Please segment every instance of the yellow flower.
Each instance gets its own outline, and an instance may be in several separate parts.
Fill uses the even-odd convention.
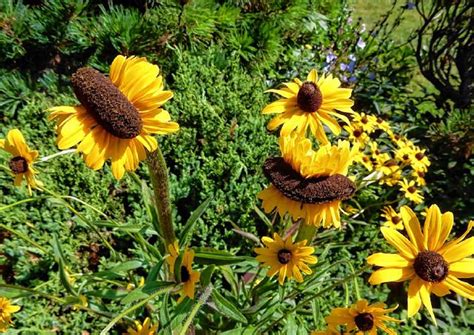
[[[362,164],[369,172],[372,172],[373,171],[375,167],[374,166],[373,161],[370,156],[365,154],[363,151],[358,151],[354,157],[354,162]]]
[[[265,265],[270,267],[267,274],[271,277],[278,273],[278,280],[280,285],[284,284],[285,278],[291,279],[292,278],[299,282],[303,282],[303,276],[301,272],[311,275],[312,271],[307,264],[317,264],[317,257],[312,255],[314,252],[314,248],[310,246],[306,246],[307,241],[305,240],[295,243],[293,243],[290,236],[283,240],[277,233],[274,233],[273,238],[263,236],[262,241],[265,246],[264,248],[255,248],[254,250],[259,255],[255,258]]]
[[[384,226],[385,226],[396,229],[401,230],[404,228],[402,221],[401,215],[394,210],[391,206],[387,206],[383,208],[382,213],[382,217],[385,218]]]
[[[380,184],[385,184],[391,187],[392,187],[398,184],[402,178],[402,173],[401,169],[397,169],[390,175],[385,177],[380,180]]]
[[[0,332],[6,332],[8,328],[12,323],[12,319],[11,318],[12,314],[20,310],[20,306],[12,305],[10,302],[10,300],[4,297],[0,297]]]
[[[367,115],[364,113],[359,113],[355,112],[353,116],[353,118],[351,124],[356,124],[362,128],[362,130],[368,134],[372,133],[375,129],[377,125],[377,119],[376,117],[371,115]]]
[[[415,186],[415,182],[416,181],[412,180],[408,182],[405,178],[403,180],[399,182],[400,187],[401,185],[401,190],[403,191],[406,198],[412,201],[416,204],[419,204],[423,202],[424,198],[421,194],[419,189]]]
[[[326,329],[322,331],[313,331],[309,334],[312,335],[350,335],[350,333],[341,331],[336,331],[328,329]]]
[[[175,278],[184,285],[180,293],[180,302],[186,296],[194,300],[196,283],[200,280],[200,273],[192,269],[192,265],[194,257],[194,251],[186,248],[184,251],[181,266],[179,272],[179,278]],[[169,254],[166,259],[172,273],[175,271],[175,264],[180,254],[179,250],[179,246],[177,241],[175,241],[174,244],[168,246]]]
[[[416,170],[426,172],[431,163],[425,153],[426,149],[420,149],[419,147],[415,147],[412,153],[411,160],[411,164],[415,171]]]
[[[147,317],[142,324],[138,321],[135,321],[135,329],[131,328],[131,327],[127,329],[127,333],[124,333],[124,335],[152,335],[156,334],[158,326],[158,324],[154,325],[151,324],[151,321],[149,317]]]
[[[359,125],[353,123],[351,124],[343,127],[346,132],[347,132],[349,137],[349,141],[359,144],[361,148],[364,148],[365,146],[370,140],[369,136],[367,134]]]
[[[319,142],[325,144],[329,143],[323,127],[324,123],[334,134],[338,135],[341,131],[341,127],[333,117],[337,117],[345,123],[350,124],[349,118],[337,111],[351,114],[354,113],[351,108],[354,102],[350,99],[352,89],[340,88],[341,82],[330,75],[318,78],[317,71],[313,69],[309,73],[305,82],[301,82],[297,77],[293,82],[283,84],[287,86],[280,89],[271,89],[267,91],[279,94],[282,98],[268,105],[263,109],[262,114],[279,114],[271,120],[267,126],[269,130],[273,130],[283,125],[280,132],[281,136],[288,136],[294,129],[301,136],[305,137],[308,127]]]
[[[358,148],[354,146],[351,152],[349,141],[340,141],[337,146],[326,145],[322,146],[315,153],[311,148],[311,140],[294,135],[286,137],[280,137],[280,147],[283,157],[276,157],[268,158],[264,164],[264,172],[272,185],[259,193],[258,197],[263,200],[263,207],[266,213],[272,212],[275,208],[282,217],[288,212],[294,220],[304,219],[305,223],[327,228],[332,226],[340,227],[340,206],[341,202],[351,197],[355,191],[355,185],[350,179],[346,177],[349,167]]]
[[[9,162],[9,167],[11,171],[15,176],[14,183],[15,186],[20,186],[24,177],[26,181],[29,193],[31,195],[31,189],[42,186],[42,183],[34,178],[37,172],[33,167],[33,163],[38,157],[38,151],[30,150],[21,132],[17,129],[13,129],[8,132],[6,139],[0,139],[0,148],[8,152],[13,156]]]
[[[413,149],[407,146],[403,146],[395,151],[395,155],[396,159],[400,161],[403,165],[409,165],[411,162],[412,152],[413,154]]]
[[[382,268],[375,271],[369,278],[369,282],[373,285],[389,282],[411,281],[408,288],[408,317],[415,315],[423,304],[427,309],[436,324],[431,304],[430,294],[433,293],[440,297],[448,294],[451,290],[468,299],[474,300],[474,286],[458,279],[474,277],[474,258],[467,258],[474,253],[474,237],[464,240],[474,225],[474,221],[470,222],[467,230],[462,236],[452,241],[446,242],[453,226],[453,213],[447,212],[442,214],[437,205],[432,205],[428,211],[422,232],[420,224],[414,212],[407,206],[401,207],[401,215],[408,237],[407,238],[392,228],[382,226],[381,231],[388,243],[398,250],[397,254],[376,253],[368,257],[368,263]]]
[[[425,176],[425,172],[421,170],[416,170],[412,172],[412,176],[415,177],[415,181],[418,186],[424,186],[426,185]]]
[[[145,58],[118,56],[114,60],[110,69],[109,78],[91,68],[81,68],[72,75],[72,83],[76,96],[82,105],[76,106],[62,106],[51,108],[49,118],[57,121],[56,131],[58,135],[57,144],[60,149],[66,149],[77,145],[77,151],[83,153],[86,165],[95,170],[101,169],[107,160],[111,159],[112,173],[116,179],[122,178],[125,172],[136,170],[140,162],[147,157],[147,152],[152,152],[156,150],[158,144],[153,135],[176,132],[179,128],[178,124],[170,121],[170,114],[160,107],[173,96],[172,91],[163,91],[163,80],[159,73],[158,66],[148,63]]]
[[[393,133],[391,129],[390,124],[386,121],[379,117],[376,117],[376,128],[386,132],[389,133],[389,137],[391,134],[393,137]]]
[[[367,333],[371,335],[377,335],[377,329],[380,329],[390,335],[395,335],[396,333],[393,329],[389,328],[385,325],[385,322],[400,322],[400,320],[384,315],[395,310],[398,306],[387,309],[385,303],[379,302],[369,305],[367,300],[363,299],[356,302],[355,304],[348,308],[336,308],[331,311],[330,315],[325,318],[329,329],[334,332],[337,331],[339,326],[345,326],[346,333],[352,333],[356,330],[356,334],[363,334]]]

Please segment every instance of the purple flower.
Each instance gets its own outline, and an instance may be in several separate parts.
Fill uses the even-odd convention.
[[[353,83],[357,81],[357,79],[354,75],[352,76],[348,79],[349,84],[350,83]]]
[[[352,73],[354,71],[356,63],[355,61],[351,61],[348,66],[347,68],[350,73]]]
[[[346,71],[348,69],[348,65],[344,63],[340,63],[340,68],[342,71]]]
[[[356,61],[356,56],[352,54],[351,53],[348,57],[348,59],[352,61]]]
[[[362,49],[365,48],[366,44],[362,39],[363,38],[359,38],[358,43],[357,41],[357,46]]]
[[[408,1],[406,5],[406,9],[409,10],[413,10],[416,6],[414,2],[410,1]]]
[[[326,55],[326,63],[330,64],[331,63],[336,60],[337,60],[338,57],[331,51]]]

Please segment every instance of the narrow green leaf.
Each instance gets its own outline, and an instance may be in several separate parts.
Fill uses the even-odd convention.
[[[215,303],[218,312],[225,316],[230,318],[238,322],[247,323],[247,319],[245,317],[240,311],[238,307],[237,307],[223,296],[215,289],[211,294],[213,302]]]
[[[216,267],[213,265],[208,265],[201,273],[200,282],[202,287],[205,287],[209,285],[210,284],[212,275]]]
[[[126,304],[128,304],[136,301],[139,300],[147,298],[149,295],[149,294],[142,292],[144,291],[140,288],[136,289],[135,289],[130,292],[123,298],[122,297],[121,303]]]
[[[63,254],[59,240],[57,234],[53,234],[53,249],[56,261],[58,265],[59,269],[59,274],[60,280],[62,284],[67,291],[68,292],[74,295],[78,295],[77,294],[70,283],[68,274],[65,268],[66,267]]]
[[[255,259],[251,257],[243,256],[237,256],[230,253],[226,251],[217,250],[213,249],[207,249],[197,248],[195,253],[195,257],[194,261],[198,264],[207,264],[222,265],[233,264],[242,262],[247,261],[255,261]]]
[[[182,230],[182,232],[179,241],[181,248],[186,247],[189,243],[192,237],[196,224],[198,220],[208,207],[214,197],[210,197],[204,201],[197,209],[193,211],[192,215],[190,216]]]

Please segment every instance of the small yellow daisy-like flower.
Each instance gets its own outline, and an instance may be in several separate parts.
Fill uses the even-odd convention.
[[[17,312],[21,309],[20,308],[19,306],[13,305],[11,304],[10,300],[4,297],[0,297],[0,332],[6,332],[8,328],[12,323],[12,314]]]
[[[404,146],[396,150],[395,151],[395,158],[400,161],[401,164],[406,165],[410,165],[411,161],[412,153],[413,153],[413,149],[407,146]]]
[[[329,143],[322,124],[327,126],[334,134],[338,135],[342,129],[334,117],[338,118],[346,124],[350,124],[349,119],[345,115],[336,111],[350,114],[354,113],[352,109],[353,102],[350,98],[352,90],[345,88],[340,88],[341,82],[330,75],[318,78],[317,72],[313,69],[309,73],[305,82],[296,79],[292,82],[283,84],[287,87],[279,89],[271,89],[267,91],[279,94],[282,98],[268,105],[263,109],[262,114],[279,114],[271,120],[267,126],[269,130],[273,130],[283,125],[280,132],[281,136],[288,136],[294,129],[301,136],[305,137],[307,129],[309,128],[318,141],[324,144]]]
[[[369,305],[367,300],[363,299],[356,302],[355,304],[348,308],[336,308],[331,311],[330,315],[325,318],[328,325],[329,330],[336,332],[340,326],[344,326],[347,333],[364,334],[377,335],[377,329],[380,329],[390,335],[396,335],[395,331],[384,324],[387,322],[400,322],[400,320],[385,315],[395,310],[398,306],[387,309],[385,303],[379,302]]]
[[[453,226],[453,213],[447,212],[442,214],[437,205],[432,205],[428,210],[423,230],[414,212],[407,206],[401,207],[401,215],[408,237],[404,236],[392,228],[382,226],[381,231],[388,243],[398,250],[397,254],[376,253],[368,257],[367,262],[372,265],[383,267],[373,272],[368,281],[373,285],[389,282],[411,281],[408,288],[408,316],[410,317],[416,314],[422,305],[426,307],[434,322],[436,323],[429,294],[433,293],[440,297],[448,294],[451,290],[468,299],[474,300],[474,287],[461,279],[474,277],[474,258],[469,258],[474,252],[474,237],[465,239],[474,225],[474,221],[470,222],[467,230],[462,236],[452,241],[446,242]]]
[[[183,284],[183,288],[180,292],[180,297],[179,302],[186,296],[194,300],[196,283],[200,280],[200,272],[192,270],[192,265],[194,258],[194,251],[186,249],[184,252],[180,269],[179,276],[179,282]],[[170,254],[167,256],[166,260],[169,265],[171,272],[174,272],[175,264],[180,254],[179,250],[179,246],[177,240],[172,245],[170,244],[168,248]]]
[[[402,230],[404,227],[402,221],[401,215],[394,210],[391,206],[387,206],[383,208],[381,217],[385,218],[384,226],[387,226],[395,229]]]
[[[306,246],[307,241],[305,240],[295,243],[292,242],[291,236],[289,236],[285,239],[283,239],[276,233],[274,233],[273,238],[263,236],[262,241],[265,246],[264,248],[255,248],[254,250],[259,255],[255,258],[265,265],[270,267],[267,274],[271,277],[278,273],[278,280],[280,285],[284,284],[285,278],[291,279],[292,278],[299,282],[303,282],[303,276],[301,272],[311,275],[312,271],[307,264],[317,264],[317,257],[312,255],[314,252],[314,248],[310,246]]]
[[[419,204],[423,202],[424,198],[421,194],[420,190],[417,188],[414,180],[408,181],[404,178],[403,180],[399,182],[400,187],[401,185],[401,190],[403,191],[406,198],[412,201],[416,204]]]
[[[81,104],[77,106],[62,106],[51,108],[49,119],[57,121],[56,131],[58,135],[57,144],[60,149],[66,149],[77,145],[77,151],[83,153],[86,165],[95,170],[101,169],[107,160],[111,160],[112,173],[116,179],[121,179],[126,171],[133,171],[137,169],[140,162],[147,157],[147,152],[152,152],[156,150],[158,145],[153,135],[176,132],[179,128],[178,124],[170,121],[170,114],[160,107],[173,96],[172,91],[163,91],[163,79],[157,66],[147,62],[145,58],[118,56],[114,60],[110,69],[109,78],[92,68],[81,68],[74,73],[71,79],[75,94]]]
[[[377,170],[381,172],[386,176],[390,176],[396,172],[400,170],[400,166],[398,165],[396,160],[388,158],[390,159],[384,161],[382,160],[387,158],[383,157],[378,163],[380,164]],[[388,157],[390,157],[389,154]]]
[[[411,164],[414,169],[415,170],[420,171],[427,172],[428,168],[429,167],[431,163],[425,153],[426,149],[420,149],[419,147],[415,147],[412,153],[411,162]]]
[[[369,134],[373,132],[376,129],[377,125],[377,119],[376,117],[371,115],[367,115],[364,113],[359,113],[355,112],[351,123],[352,124],[356,123],[357,124],[361,127],[363,131]]]
[[[392,134],[393,137],[393,133],[390,126],[389,122],[386,121],[379,117],[376,117],[376,129],[380,129],[385,132],[389,133],[389,137]]]
[[[360,147],[361,149],[365,147],[365,146],[370,140],[369,136],[368,135],[359,125],[352,123],[352,124],[344,126],[344,130],[348,133],[349,138],[347,139],[353,143],[357,143]]]
[[[127,333],[124,333],[124,335],[153,335],[157,333],[158,325],[159,324],[153,325],[151,322],[150,318],[148,316],[143,322],[143,323],[138,322],[140,321],[135,321],[135,329],[131,328],[131,327],[127,329]]]
[[[412,176],[415,177],[415,181],[418,186],[425,186],[426,184],[425,176],[425,172],[421,170],[416,170],[412,172]]]
[[[16,129],[13,129],[8,132],[6,139],[0,139],[0,148],[14,156],[9,160],[9,168],[15,177],[14,182],[14,186],[20,186],[24,178],[27,184],[28,190],[31,196],[31,189],[43,185],[40,181],[36,180],[35,176],[37,172],[33,167],[33,163],[38,157],[38,151],[30,150],[20,130]]]
[[[319,148],[317,152],[311,150],[311,140],[294,135],[286,137],[280,137],[280,147],[283,157],[276,157],[268,158],[264,164],[264,173],[272,185],[259,193],[258,197],[263,200],[263,207],[265,212],[269,213],[276,209],[282,218],[288,212],[294,220],[304,219],[305,223],[327,228],[332,226],[340,227],[340,206],[342,201],[351,198],[357,188],[353,181],[346,177],[349,167],[358,148],[354,146],[351,151],[348,141],[340,141],[337,146],[326,145]]]
[[[374,171],[375,168],[372,160],[370,156],[365,154],[363,151],[359,151],[354,157],[354,162],[362,164],[366,169],[370,172]]]
[[[398,185],[402,178],[402,173],[401,169],[397,169],[388,176],[385,177],[380,180],[381,185],[382,184],[385,184],[391,187]]]
[[[324,329],[326,330],[318,331],[313,331],[309,334],[312,335],[350,335],[350,333],[348,332],[339,331],[335,331],[330,329]]]

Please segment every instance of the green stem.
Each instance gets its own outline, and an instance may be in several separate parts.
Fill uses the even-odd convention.
[[[313,239],[317,229],[316,226],[312,225],[308,225],[301,221],[299,226],[298,233],[296,238],[296,242],[302,241],[305,240],[307,241],[307,245],[310,245]]]
[[[38,249],[43,253],[48,255],[48,251],[43,247],[34,241],[29,238],[24,234],[18,231],[3,224],[0,224],[0,227],[16,235],[20,238],[24,240]]]
[[[191,324],[194,318],[198,311],[201,307],[203,305],[206,303],[212,291],[213,287],[210,285],[206,287],[206,288],[202,295],[198,300],[188,317],[179,334],[180,335],[186,335],[187,331]]]
[[[156,151],[150,154],[148,161],[149,170],[154,192],[155,204],[158,215],[161,232],[167,246],[174,243],[175,239],[175,235],[173,226],[172,217],[169,184],[167,166],[160,148],[159,145]]]

